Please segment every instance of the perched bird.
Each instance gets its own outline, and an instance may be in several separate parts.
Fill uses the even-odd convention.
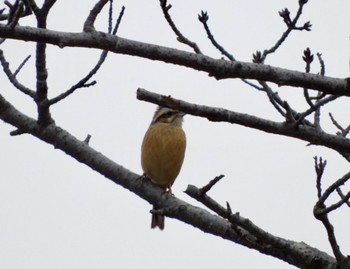
[[[185,156],[186,141],[186,137],[182,127],[183,117],[185,114],[179,111],[164,107],[158,107],[154,115],[151,123],[144,137],[141,150],[141,163],[145,176],[148,176],[152,182],[165,190],[171,191],[171,187],[179,173]],[[159,227],[162,231],[164,228],[164,216],[152,212],[152,219],[151,228]],[[158,208],[154,207],[152,208],[156,210]]]

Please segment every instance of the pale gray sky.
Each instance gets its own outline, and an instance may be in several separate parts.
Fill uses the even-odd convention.
[[[151,205],[61,152],[29,135],[10,137],[11,126],[0,122],[1,169],[0,188],[0,267],[21,269],[56,268],[150,268],[268,268],[272,269],[291,268],[288,264],[202,232],[187,225],[167,218],[164,232],[150,229]],[[188,147],[183,168],[173,188],[174,195],[191,203],[197,204],[182,192],[188,184],[202,186],[219,174],[227,175],[209,194],[221,203],[229,201],[234,212],[238,212],[270,233],[289,239],[304,242],[331,254],[325,231],[320,223],[313,218],[312,211],[316,196],[313,156],[322,156],[328,160],[325,178],[328,184],[349,171],[349,165],[333,151],[313,146],[307,148],[305,142],[268,134],[226,123],[214,123],[187,115],[184,126],[187,135]],[[221,107],[283,121],[269,103],[267,97],[237,80],[217,81],[204,73],[181,67],[134,57],[110,54],[106,62],[95,78],[98,82],[95,87],[78,90],[75,94],[52,108],[52,114],[57,124],[80,139],[92,134],[90,145],[118,163],[140,174],[140,145],[156,106],[136,100],[136,89],[140,87],[191,102]],[[288,7],[294,16],[298,0],[233,1],[173,0],[171,12],[174,20],[185,35],[198,44],[202,52],[216,58],[222,57],[211,45],[197,17],[201,10],[208,11],[210,27],[217,40],[239,60],[251,62],[253,52],[271,47],[286,28],[277,11]],[[350,2],[346,0],[324,1],[309,0],[300,22],[312,21],[312,32],[294,32],[278,52],[267,60],[267,64],[303,71],[302,51],[309,46],[313,53],[321,52],[326,63],[326,75],[343,78],[349,76],[349,16]],[[178,42],[163,17],[157,1],[126,1],[115,1],[115,15],[123,4],[127,7],[119,31],[120,36],[144,42],[190,50]],[[68,88],[90,70],[97,60],[99,51],[71,48],[48,47],[49,96],[55,96]],[[47,28],[56,30],[81,31],[83,23],[95,0],[75,1],[59,0],[53,9]],[[31,100],[14,89],[1,71],[0,76],[1,93],[22,111],[35,117],[36,109]],[[1,46],[14,69],[29,53],[34,56],[33,43],[7,41]],[[341,248],[345,254],[350,252],[348,233],[350,214],[347,208],[331,216]],[[294,108],[306,108],[301,89],[278,88],[272,85]],[[349,124],[348,99],[343,99],[329,108],[341,124]],[[33,56],[18,78],[33,89],[35,81]],[[107,18],[106,13],[98,19],[99,30],[106,30]],[[336,131],[331,124],[325,110],[323,127],[332,132]],[[311,70],[317,74],[320,66],[315,62]],[[20,25],[33,24],[32,19],[24,19]]]

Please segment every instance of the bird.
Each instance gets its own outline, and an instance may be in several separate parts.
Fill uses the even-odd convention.
[[[150,125],[144,136],[141,148],[141,165],[144,173],[143,176],[148,178],[155,184],[166,191],[171,192],[171,187],[180,172],[185,157],[186,143],[186,136],[184,131],[182,128],[183,118],[185,114],[183,112],[165,107],[159,106],[156,110]],[[151,228],[156,228],[157,226],[160,230],[164,230],[164,216],[156,213],[157,212],[152,212],[152,217]],[[157,211],[157,207],[154,204],[153,211]]]

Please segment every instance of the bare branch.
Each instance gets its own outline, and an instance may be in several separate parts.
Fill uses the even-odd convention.
[[[124,15],[125,10],[125,6],[122,6],[122,7],[117,20],[114,28],[112,32],[112,35],[116,35],[120,25],[122,19]]]
[[[98,15],[102,10],[109,0],[99,0],[90,12],[84,24],[83,31],[86,32],[91,32],[95,31],[94,24],[95,21]]]
[[[336,120],[330,112],[329,114],[330,118],[332,122],[341,132],[336,134],[340,135],[344,137],[346,137],[350,131],[350,125],[345,128],[342,127]]]
[[[305,268],[301,263],[303,261],[309,260],[309,263],[306,268],[310,268],[312,267],[311,265],[314,261],[311,254],[313,251],[304,243],[295,242],[278,237],[263,230],[248,219],[244,218],[238,213],[232,214],[232,210],[227,202],[227,208],[223,207],[206,194],[202,195],[201,190],[190,184],[185,191],[186,194],[200,202],[223,218],[228,220],[231,224],[233,230],[237,232],[240,236],[239,244],[245,245],[246,244],[253,245],[253,248],[258,250],[263,253],[276,257],[283,260],[288,256],[293,262],[287,261],[290,263],[300,268]],[[307,253],[302,251],[303,255],[297,250],[308,249],[311,253]],[[304,258],[296,256],[301,254]]]
[[[306,64],[305,71],[306,73],[310,73],[310,69],[311,65],[312,62],[314,57],[309,48],[308,47],[305,51],[304,49],[304,56],[302,57]],[[312,109],[313,105],[313,104],[309,95],[309,92],[307,88],[304,88],[304,97],[306,101]]]
[[[89,83],[88,82],[98,71],[100,69],[108,55],[108,51],[104,50],[101,54],[99,59],[97,63],[91,71],[82,79],[65,92],[50,100],[49,101],[49,105],[52,105],[62,100],[67,97],[73,93],[78,89],[82,88],[86,88],[92,86],[96,84],[96,80]],[[109,16],[109,31],[114,35],[116,34],[121,22],[122,18],[124,14],[125,7],[122,7],[121,11],[117,20],[115,27],[112,30],[112,0],[111,2]]]
[[[322,210],[323,206],[323,205],[316,203],[315,207],[314,208],[314,214],[317,219],[321,221],[324,226],[326,230],[328,235],[328,239],[331,246],[334,254],[336,258],[339,263],[345,259],[345,257],[341,252],[335,236],[334,229],[333,225],[330,222],[327,214],[319,214],[318,210]]]
[[[260,82],[261,86],[262,84],[262,89],[267,95],[269,99],[269,100],[276,110],[284,117],[286,116],[286,112],[282,109],[286,109],[285,106],[285,101],[284,101],[279,97],[278,93],[273,92],[266,82]]]
[[[18,67],[14,73],[12,74],[16,77],[21,70],[27,62],[31,57],[31,55],[28,55],[22,62]]]
[[[29,6],[27,2],[28,1],[22,1],[22,7],[19,9],[18,7],[19,1],[16,1],[14,5],[10,4],[8,1],[4,1],[4,2],[9,8],[9,12],[4,14],[5,8],[1,10],[0,11],[0,21],[1,21],[7,20],[9,25],[10,23],[10,22],[14,21],[14,15],[15,15],[16,18],[18,15],[18,19],[15,19],[16,20],[18,21],[19,18],[25,17],[32,14],[31,8]],[[18,13],[19,14],[13,14],[16,13],[16,8]],[[16,23],[13,23],[14,25],[15,27]],[[24,3],[24,7],[23,5]],[[17,8],[16,6],[17,4]]]
[[[197,44],[191,41],[183,35],[180,31],[176,26],[171,17],[169,13],[169,11],[172,6],[167,4],[167,0],[160,0],[160,5],[162,9],[164,16],[168,23],[171,28],[176,35],[178,41],[189,46],[198,54],[202,54]]]
[[[216,59],[200,54],[196,54],[169,48],[126,39],[98,32],[88,33],[66,33],[44,29],[40,29],[27,26],[26,27],[18,26],[11,30],[6,26],[0,24],[0,37],[30,41],[50,43],[62,47],[68,46],[75,47],[81,47],[96,48],[113,52],[152,59],[188,67],[197,70],[206,72],[210,75],[218,79],[236,78],[253,79],[260,81],[267,81],[275,83],[280,86],[287,85],[295,87],[308,88],[324,92],[328,94],[350,96],[350,80],[329,77],[289,70],[271,66],[258,64],[235,61],[227,61],[220,59]]]
[[[233,55],[227,52],[215,39],[208,26],[207,22],[209,18],[207,12],[201,11],[201,15],[200,13],[198,16],[199,21],[203,24],[204,27],[208,37],[211,42],[214,46],[216,48],[222,53],[222,55],[226,56],[229,60],[234,61],[235,61],[235,59]]]
[[[201,14],[199,15],[198,16],[199,21],[202,22],[203,25],[206,31],[207,35],[209,39],[216,48],[225,56],[230,60],[233,61],[235,61],[235,59],[233,55],[231,54],[220,45],[215,39],[208,26],[207,22],[209,18],[207,12],[201,11]],[[241,79],[244,83],[258,90],[262,90],[259,86],[245,79]]]
[[[297,27],[296,25],[302,13],[304,5],[308,2],[306,1],[299,1],[299,7],[296,15],[292,21],[290,18],[290,14],[288,10],[289,9],[285,9],[280,12],[279,13],[281,17],[282,17],[287,25],[287,29],[282,35],[275,45],[269,49],[264,51],[261,58],[263,63],[265,61],[266,57],[270,54],[275,52],[283,43],[287,38],[292,31],[295,30],[306,30],[310,31],[311,25],[309,22],[305,23],[303,27]]]
[[[298,118],[297,124],[301,123],[305,118],[306,117],[314,112],[320,111],[319,110],[320,108],[326,104],[330,102],[335,100],[341,96],[331,95],[333,96],[328,96],[328,97],[318,101],[318,102],[304,112],[299,115],[299,120]],[[318,126],[319,128],[319,123]],[[318,113],[319,115],[319,112]]]
[[[19,90],[23,93],[33,98],[35,97],[36,93],[32,90],[28,88],[23,85],[17,80],[16,76],[10,69],[9,64],[6,60],[2,50],[0,48],[0,61],[3,68],[4,72],[13,86]]]
[[[329,196],[336,191],[336,189],[343,185],[349,180],[350,176],[350,172],[349,172],[346,174],[331,185],[327,188],[323,194],[319,197],[319,201],[316,203],[319,205],[317,211],[318,209],[317,213],[318,215],[325,214],[327,213],[324,211],[325,207],[325,203]],[[346,202],[348,198],[346,198],[344,202]]]
[[[336,121],[332,114],[333,113],[329,113],[330,118],[332,122],[342,133],[344,132],[344,128]]]
[[[350,203],[349,200],[346,199],[346,196],[345,196],[339,186],[336,190],[341,198],[341,200],[345,202],[348,207],[350,207]]]
[[[322,58],[322,54],[321,53],[317,53],[317,56],[320,63],[320,68],[321,66],[320,71],[320,75],[323,76],[325,75],[325,64]]]
[[[341,197],[341,200],[322,210],[323,215],[324,214],[327,214],[337,209],[343,205],[344,204],[350,205],[349,204],[350,192],[348,192],[345,196]],[[340,188],[336,188],[337,192],[339,193]]]
[[[10,28],[14,28],[17,25],[20,18],[24,11],[24,5],[22,1],[20,0],[16,0],[14,4],[14,5],[11,6],[8,19],[8,25]]]
[[[210,181],[207,185],[203,186],[199,191],[201,196],[205,194],[217,183],[225,176],[223,175],[221,175],[214,178],[214,179]]]
[[[299,125],[297,129],[294,124],[287,124],[284,122],[276,122],[253,116],[242,113],[235,112],[220,108],[214,107],[210,107],[196,104],[192,104],[187,102],[172,98],[169,101],[169,97],[150,92],[140,88],[137,91],[137,99],[168,107],[180,110],[191,115],[203,117],[215,122],[228,122],[234,124],[236,124],[270,133],[283,135],[285,136],[297,138],[311,143],[317,145],[322,145],[340,152],[345,152],[350,153],[350,140],[339,136],[326,133],[322,130],[316,129],[311,126],[303,125]]]
[[[89,133],[86,138],[85,138],[83,142],[87,144],[89,144],[91,137],[91,136]]]
[[[322,157],[318,158],[316,155],[314,158],[315,163],[314,167],[315,167],[316,174],[317,176],[316,181],[317,197],[320,199],[322,195],[322,189],[321,180],[326,166],[327,162],[325,159],[323,162]]]

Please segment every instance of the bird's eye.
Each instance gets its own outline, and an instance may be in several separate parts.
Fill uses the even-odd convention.
[[[165,114],[167,118],[168,117],[169,117],[173,115],[175,113],[173,111],[169,111]]]

